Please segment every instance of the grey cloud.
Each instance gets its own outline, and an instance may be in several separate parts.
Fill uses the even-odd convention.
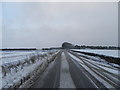
[[[10,17],[6,16],[3,18],[3,29],[4,27],[3,34],[3,47],[39,47],[37,48],[56,46],[60,46],[62,42],[67,41],[68,41],[75,44],[98,45],[117,45],[118,43],[117,32],[118,34],[117,25],[117,19],[118,21],[117,12],[117,3],[6,3],[5,2],[6,6],[2,8],[10,9],[9,10],[17,17],[8,16]],[[12,8],[7,8],[7,5],[7,4],[11,5]]]

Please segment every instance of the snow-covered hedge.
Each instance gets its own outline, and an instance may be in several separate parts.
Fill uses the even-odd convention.
[[[37,73],[39,73],[43,71],[44,71],[44,70],[53,59],[50,59],[54,57],[55,57],[58,52],[59,51],[50,51],[52,52],[43,53],[45,54],[35,53],[31,55],[27,56],[26,57],[26,58],[22,60],[19,60],[12,62],[2,64],[2,88],[17,88],[21,86],[22,84],[22,88],[24,84],[22,83],[25,83],[29,81],[32,77],[36,77]]]

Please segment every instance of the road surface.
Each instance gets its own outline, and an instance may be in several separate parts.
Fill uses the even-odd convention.
[[[118,68],[112,66],[96,60],[91,58],[87,57],[87,55],[80,54],[70,51],[65,50],[61,50],[57,57],[55,58],[54,62],[52,62],[44,72],[36,81],[31,87],[32,88],[75,88],[73,89],[80,88],[93,88],[100,89],[102,88],[109,89],[113,88],[116,89],[120,88],[120,81],[118,79]]]

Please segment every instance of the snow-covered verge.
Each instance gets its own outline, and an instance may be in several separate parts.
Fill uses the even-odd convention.
[[[120,65],[120,58],[118,57],[114,57],[101,54],[100,54],[89,52],[77,50],[71,50],[71,51],[84,54],[87,55],[95,57],[100,58],[108,62],[109,63],[113,64],[117,64]]]
[[[96,79],[95,81],[97,80],[97,83],[93,81],[93,79],[90,79],[91,78],[87,75],[89,74],[84,74],[97,86],[98,89],[98,87],[100,88],[102,87],[97,84],[98,82],[102,84],[107,88],[118,88],[119,86],[120,81],[119,80],[118,75],[119,77],[119,70],[120,66],[116,67],[115,67],[112,65],[108,63],[107,63],[103,60],[99,58],[99,59],[95,57],[91,56],[85,55],[81,53],[69,52],[71,53],[68,53],[72,59],[73,61],[77,61],[82,68],[83,68]],[[83,73],[87,73],[85,72],[83,71]]]
[[[18,55],[13,55],[13,58],[9,58],[12,59],[10,60],[12,61],[8,60],[8,62],[6,62],[2,63],[1,68],[2,66],[2,88],[18,88],[20,87],[27,88],[23,86],[25,85],[26,87],[26,83],[27,84],[32,81],[30,80],[34,78],[38,75],[36,74],[43,72],[48,65],[53,59],[59,51],[47,51],[43,53],[39,52],[31,53],[24,56],[25,55],[22,55],[22,59],[20,59],[19,54],[18,56],[16,59],[17,60],[11,60],[14,59],[15,59],[15,57]],[[9,55],[6,57],[4,57],[2,61],[8,57],[10,57]],[[19,60],[18,58],[19,57]]]

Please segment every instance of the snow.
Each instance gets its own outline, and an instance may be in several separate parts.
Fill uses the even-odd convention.
[[[33,56],[39,54],[41,55],[47,53],[51,51],[47,51],[37,50],[39,51],[35,50],[37,51],[2,51],[2,56],[0,58],[0,62],[2,59],[2,64],[9,63],[17,61],[20,61]]]
[[[82,64],[84,64],[80,59],[73,55],[69,53],[69,55],[77,61]]]
[[[95,49],[97,50],[87,49],[72,49],[72,50],[86,52],[93,53],[103,55],[115,57],[119,57],[120,59],[119,53],[118,55],[119,50],[99,50]]]
[[[3,69],[1,74],[2,80],[1,79],[2,83],[2,88],[6,88],[11,87],[19,83],[21,83],[21,79],[22,80],[29,75],[33,75],[33,71],[34,73],[36,69],[41,65],[48,62],[46,61],[50,59],[49,58],[56,54],[59,51],[55,50],[44,51],[38,50],[40,51],[2,51],[2,58],[0,58],[0,61],[4,62],[0,65],[4,68],[1,69]],[[32,59],[33,57],[35,61],[33,63]]]
[[[82,59],[79,59],[79,58],[75,56],[70,53],[67,53],[71,56],[70,57],[74,58],[71,60],[76,61],[80,64],[78,65],[80,65],[86,70],[99,81],[104,84],[107,88],[111,88],[115,87],[111,85],[113,84],[108,83],[111,82],[117,85],[116,83],[119,82],[118,77],[118,68],[112,66],[107,63],[106,63],[101,60],[100,61],[99,63],[99,59],[97,60],[94,59],[93,61],[91,58],[86,58],[81,56],[80,58]],[[87,57],[87,55],[85,56]]]
[[[103,66],[107,66],[111,65],[111,66],[120,68],[120,65],[112,63],[108,63],[106,60],[102,59],[99,57],[91,56],[80,53],[77,53],[78,55],[89,58],[88,60],[90,60],[90,62],[96,62],[94,63],[99,64]],[[100,62],[102,63],[99,63]]]
[[[23,67],[24,68],[20,70],[20,68],[16,74],[14,71],[8,74],[7,75],[7,76],[3,78],[3,87],[9,83],[12,83],[13,84],[20,81],[21,79],[22,78],[27,76],[27,73],[28,75],[31,71],[35,70],[35,68],[43,62],[40,61],[34,64],[29,66]]]

